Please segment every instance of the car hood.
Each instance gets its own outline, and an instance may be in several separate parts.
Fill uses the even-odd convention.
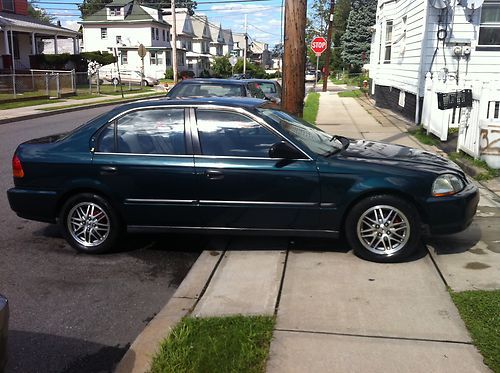
[[[454,163],[442,157],[430,152],[422,150],[399,145],[363,140],[351,140],[347,149],[342,152],[342,156],[350,158],[360,158],[374,160],[397,162],[403,162],[410,166],[414,164],[430,166],[435,169],[437,167],[448,169],[463,174],[463,171]]]

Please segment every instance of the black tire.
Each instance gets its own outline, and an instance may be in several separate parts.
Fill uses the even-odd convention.
[[[420,241],[421,233],[421,220],[418,212],[414,205],[401,198],[390,195],[375,195],[364,199],[357,203],[349,212],[345,221],[345,231],[346,239],[356,255],[367,260],[379,262],[397,262],[413,254],[416,250]]]
[[[149,85],[148,81],[144,80],[142,82],[142,86],[145,87],[149,86]]]
[[[64,236],[68,243],[79,252],[91,254],[103,253],[111,250],[119,238],[121,229],[121,225],[117,215],[109,203],[99,195],[91,193],[81,193],[71,197],[66,201],[61,210],[59,218],[59,223]]]
[[[113,78],[112,80],[112,84],[116,86],[117,84],[118,86],[119,82],[118,78]]]

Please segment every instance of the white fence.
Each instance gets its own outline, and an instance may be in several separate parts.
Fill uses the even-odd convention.
[[[423,127],[429,132],[439,137],[441,141],[447,141],[449,128],[459,128],[459,133],[457,145],[457,149],[466,153],[475,158],[480,158],[486,161],[490,167],[500,168],[500,82],[491,82],[465,81],[458,86],[427,77],[426,82],[422,118]],[[442,110],[438,109],[437,92],[452,92],[464,89],[472,89],[472,107]]]

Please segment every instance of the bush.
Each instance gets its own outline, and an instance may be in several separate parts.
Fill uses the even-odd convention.
[[[71,55],[67,53],[55,55],[56,54],[50,54],[30,55],[30,63],[33,69],[52,70],[69,70],[74,69],[80,72],[87,72],[87,61],[95,61],[104,66],[105,65],[111,64],[116,62],[116,58],[110,53],[97,51],[98,52],[83,52],[78,55]]]
[[[172,80],[173,80],[174,77],[174,73],[172,68],[168,68],[167,70],[166,68],[165,75],[165,79]]]
[[[205,69],[206,70],[204,70],[200,73],[200,77],[203,78],[210,78],[210,73],[209,71]]]

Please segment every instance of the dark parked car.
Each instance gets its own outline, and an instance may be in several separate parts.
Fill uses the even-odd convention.
[[[188,79],[179,82],[168,92],[167,97],[172,98],[195,97],[250,97],[263,99],[267,98],[265,94],[258,86],[255,82],[242,80],[220,79]]]
[[[7,299],[0,294],[0,372],[4,371],[7,360],[7,335],[8,331],[9,311],[9,307]]]
[[[136,102],[116,108],[67,134],[49,136],[20,144],[13,157],[14,188],[8,190],[9,205],[20,217],[54,223],[58,221],[68,242],[79,251],[90,253],[105,252],[115,244],[123,229],[133,232],[202,232],[271,234],[276,235],[337,237],[344,234],[355,253],[364,258],[380,261],[395,261],[410,255],[417,248],[422,232],[447,233],[463,230],[471,223],[478,203],[478,190],[455,164],[434,154],[407,147],[330,135],[313,126],[282,111],[270,108],[266,100],[210,98]]]
[[[282,102],[281,101],[281,94],[282,90],[281,86],[278,82],[274,80],[260,79],[249,79],[245,81],[254,82],[257,86],[257,88],[260,88],[266,96],[266,98],[273,100],[278,103]]]

